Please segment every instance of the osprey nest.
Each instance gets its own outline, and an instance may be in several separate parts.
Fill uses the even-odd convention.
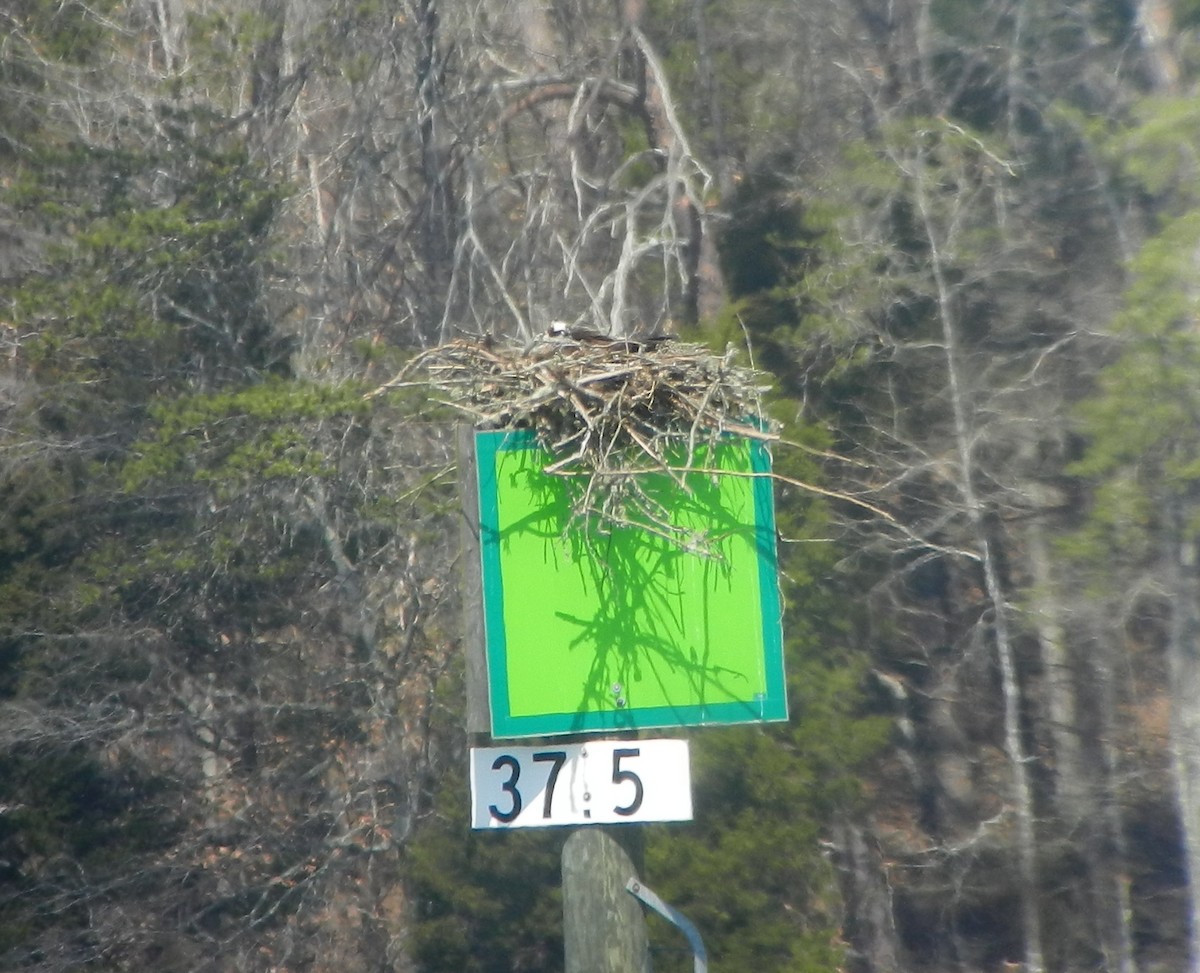
[[[524,347],[458,340],[427,350],[410,361],[402,373],[371,395],[404,385],[419,384],[432,388],[442,402],[469,416],[476,429],[532,429],[552,458],[544,472],[571,479],[580,489],[572,490],[574,515],[590,521],[598,515],[604,523],[631,523],[673,534],[665,512],[638,484],[639,474],[669,473],[682,483],[682,474],[692,466],[697,447],[712,446],[723,433],[769,441],[777,438],[767,427],[762,409],[763,376],[755,370],[735,364],[733,348],[720,356],[699,345],[671,340],[615,339],[590,334],[585,338],[554,335]],[[425,380],[414,381],[419,371]]]

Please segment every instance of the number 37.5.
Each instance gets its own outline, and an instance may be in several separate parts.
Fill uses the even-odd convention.
[[[507,771],[508,777],[499,784],[508,799],[508,806],[502,809],[498,804],[489,804],[489,812],[497,820],[505,824],[514,821],[524,808],[524,799],[518,786],[521,774],[521,763],[513,754],[501,754],[492,762],[492,771]],[[627,804],[614,806],[612,810],[617,816],[628,817],[636,814],[644,800],[644,785],[637,773],[622,766],[622,761],[640,756],[639,747],[616,748],[612,753],[612,784],[617,785],[628,782],[633,786],[632,796]],[[543,795],[541,817],[548,820],[552,818],[555,791],[560,773],[567,760],[567,752],[563,750],[534,752],[530,757],[534,764],[549,764]]]
[[[472,828],[483,829],[692,820],[691,791],[687,740],[643,739],[636,741],[600,740],[556,745],[479,748],[471,749]]]

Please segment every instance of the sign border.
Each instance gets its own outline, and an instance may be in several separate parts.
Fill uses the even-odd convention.
[[[512,715],[508,683],[496,463],[498,452],[542,449],[533,430],[475,430],[479,511],[479,531],[486,657],[492,737],[503,738],[693,726],[786,721],[788,717],[782,631],[782,603],[779,589],[770,455],[764,442],[748,439],[758,553],[759,593],[763,643],[765,691],[756,700],[635,708],[607,711],[565,712],[518,716]]]

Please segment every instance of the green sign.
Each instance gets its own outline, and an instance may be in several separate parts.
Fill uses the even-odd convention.
[[[582,487],[579,481],[542,472],[552,458],[527,431],[476,432],[485,633],[492,735],[510,737],[641,728],[783,720],[787,718],[769,452],[761,442],[727,436],[714,447],[696,447],[688,469],[702,472],[639,474],[640,495],[659,512],[651,526],[610,525],[585,529],[572,516],[572,498]]]

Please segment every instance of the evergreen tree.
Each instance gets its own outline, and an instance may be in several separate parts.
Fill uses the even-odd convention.
[[[1073,471],[1098,485],[1088,524],[1072,544],[1075,556],[1085,561],[1093,592],[1113,600],[1115,631],[1126,631],[1134,613],[1150,611],[1163,618],[1163,632],[1157,647],[1167,659],[1171,766],[1186,873],[1183,878],[1188,894],[1186,912],[1193,958],[1200,955],[1200,881],[1200,827],[1197,823],[1200,804],[1200,717],[1196,702],[1200,697],[1200,579],[1196,569],[1200,532],[1200,443],[1196,436],[1200,414],[1195,377],[1200,369],[1200,339],[1195,326],[1200,307],[1194,284],[1200,241],[1200,216],[1192,211],[1170,220],[1141,250],[1132,266],[1133,276],[1122,311],[1112,324],[1118,354],[1101,375],[1098,390],[1079,410],[1089,447]],[[1120,592],[1147,591],[1131,603]]]

